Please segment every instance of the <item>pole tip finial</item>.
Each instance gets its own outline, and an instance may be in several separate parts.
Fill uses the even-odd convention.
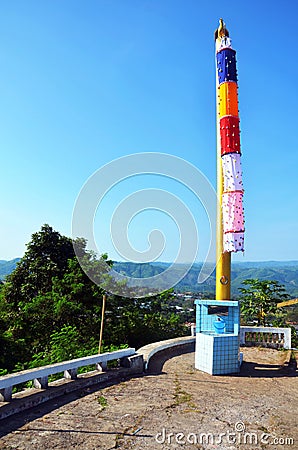
[[[220,39],[223,37],[229,37],[229,31],[228,31],[224,22],[222,18],[220,18],[219,21],[219,27],[216,29],[214,34],[215,40]]]

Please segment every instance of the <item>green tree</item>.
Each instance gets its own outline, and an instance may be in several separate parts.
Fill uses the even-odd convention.
[[[6,299],[10,304],[17,305],[21,302],[29,302],[38,295],[51,291],[53,276],[62,277],[67,267],[68,260],[74,258],[75,254],[72,241],[71,239],[62,235],[47,224],[42,226],[40,231],[32,235],[31,240],[27,245],[27,249],[23,257],[18,263],[16,268],[11,274],[7,276],[4,290]],[[81,247],[85,244],[81,240]]]
[[[184,335],[187,331],[180,316],[174,313],[172,308],[173,296],[173,290],[168,290],[157,295],[143,298],[124,298],[113,296],[108,296],[105,335],[111,336],[113,341],[118,344],[125,343],[130,346],[138,348],[152,342]]]
[[[240,300],[241,304],[241,312],[243,317],[246,322],[251,321],[257,321],[258,325],[266,326],[270,321],[274,320],[275,316],[278,316],[277,307],[277,303],[278,303],[289,298],[289,295],[287,294],[283,285],[276,281],[272,280],[246,279],[241,283],[247,287],[240,287],[241,296]]]
[[[28,361],[33,354],[41,352],[46,348],[52,334],[59,331],[64,324],[76,327],[80,330],[80,337],[87,342],[97,330],[101,312],[100,301],[103,291],[87,277],[80,266],[75,255],[72,240],[55,231],[48,225],[44,225],[39,232],[33,234],[31,240],[27,246],[27,250],[14,271],[8,276],[5,284],[2,288],[0,323],[4,329],[2,335],[6,345],[13,343],[23,355],[23,360]],[[75,242],[77,252],[90,261],[98,269],[103,267],[107,270],[101,259],[95,260],[94,256],[86,250],[86,241],[78,238]],[[107,258],[104,254],[102,258],[106,263]],[[6,364],[10,364],[5,356]],[[15,349],[16,356],[20,353]]]
[[[73,359],[77,357],[83,356],[82,344],[80,341],[80,334],[75,326],[63,325],[61,329],[52,333],[46,348],[41,352],[35,354],[32,360],[28,365],[30,368],[37,367],[43,365],[61,362],[65,360]],[[92,352],[91,347],[88,351]]]

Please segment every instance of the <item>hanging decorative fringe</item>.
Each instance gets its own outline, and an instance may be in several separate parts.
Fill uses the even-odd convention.
[[[222,166],[224,183],[224,192],[222,196],[223,242],[223,252],[233,252],[244,251],[244,225],[243,202],[243,189],[241,163],[240,134],[239,125],[238,98],[237,74],[236,61],[236,51],[232,49],[230,39],[225,36],[221,40],[217,45],[216,61],[217,65],[218,87],[218,108],[222,162]]]

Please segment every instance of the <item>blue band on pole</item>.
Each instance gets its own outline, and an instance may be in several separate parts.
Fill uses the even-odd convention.
[[[237,83],[237,79],[236,58],[236,51],[231,48],[225,48],[216,54],[217,64],[217,69],[219,84],[228,81],[233,81]]]

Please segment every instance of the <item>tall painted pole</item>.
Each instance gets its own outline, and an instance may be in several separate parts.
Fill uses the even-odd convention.
[[[220,24],[215,33],[216,59],[216,91],[217,105],[216,109],[217,117],[216,121],[217,127],[217,190],[218,198],[217,223],[217,256],[216,279],[216,300],[231,300],[231,252],[244,251],[244,225],[242,201],[243,194],[241,165],[240,158],[240,136],[239,125],[236,59],[236,52],[232,48],[229,33],[222,19],[220,19]]]
[[[217,145],[217,194],[218,198],[217,209],[217,219],[216,254],[217,258],[216,275],[216,300],[230,300],[231,296],[231,252],[223,252],[223,232],[222,197],[224,189],[223,175],[221,155],[220,123],[219,112],[219,102],[217,97],[216,117]],[[216,67],[216,96],[218,96],[219,84],[217,73],[217,65]]]

